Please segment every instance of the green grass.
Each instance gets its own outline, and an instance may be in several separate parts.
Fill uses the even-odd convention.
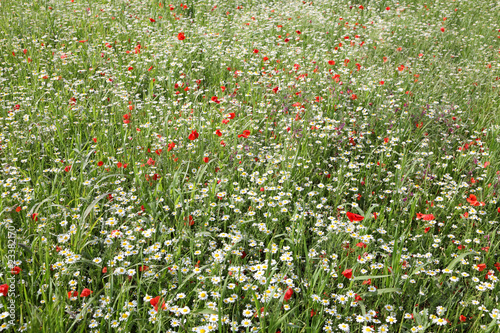
[[[499,254],[500,111],[500,7],[495,1],[359,1],[189,1],[170,4],[158,1],[6,1],[0,2],[0,127],[0,186],[0,250],[3,265],[0,281],[0,330],[18,332],[378,332],[500,332],[499,283]],[[348,212],[363,216],[362,221],[349,221]],[[294,293],[286,300],[289,287]]]

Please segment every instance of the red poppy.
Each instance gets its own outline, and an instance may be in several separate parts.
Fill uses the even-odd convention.
[[[466,322],[466,318],[467,319],[464,315],[461,315],[459,319],[461,323],[462,322]]]
[[[272,89],[274,93],[277,93],[279,89],[279,87],[276,87]]]
[[[16,275],[20,274],[21,270],[22,271],[20,267],[16,266],[11,269],[11,274]]]
[[[360,242],[356,244],[356,246],[362,248],[360,247],[365,248],[368,246],[364,243],[362,242],[361,242]]]
[[[132,71],[133,69],[132,65],[131,67],[130,65],[128,68],[128,71]]]
[[[69,172],[71,169],[71,165],[67,165],[69,166],[66,166],[64,170],[65,172]]]
[[[16,208],[16,212],[20,212],[22,209],[23,208],[19,206]]]
[[[238,138],[242,137],[247,138],[249,137],[247,136],[249,136],[251,132],[248,130],[244,130],[243,133],[238,135]]]
[[[355,301],[362,301],[363,300],[362,297],[356,294],[355,297]]]
[[[301,33],[301,31],[297,30],[296,29],[296,33],[300,35]]]
[[[329,63],[328,64],[332,66],[335,65],[335,61],[331,60],[327,62]]]
[[[150,300],[150,304],[155,307],[156,307],[156,306],[158,303],[160,299],[160,296],[157,296],[155,297]]]
[[[241,254],[241,259],[244,259],[247,255],[248,254],[244,251],[242,251]]]
[[[208,157],[204,157],[203,160],[206,164],[207,163],[209,162],[209,158]]]
[[[361,221],[365,218],[364,217],[358,214],[353,213],[349,212],[345,213],[351,222],[356,221]]]
[[[120,168],[124,165],[120,162],[118,162],[117,165],[118,168]]]
[[[196,130],[193,130],[189,136],[188,135],[188,139],[193,141],[194,140],[198,138],[199,136],[199,135]]]
[[[429,227],[428,227],[424,229],[424,232],[427,233],[429,232],[431,228]]]
[[[155,21],[156,23],[155,19],[151,18],[150,19],[149,18],[150,22],[154,23]]]
[[[228,118],[230,119],[234,119],[235,117],[235,113],[229,113]]]
[[[218,128],[215,133],[217,136],[221,137],[222,135],[222,133]]]
[[[146,271],[150,268],[148,266],[142,265],[143,266],[139,266],[139,271],[144,272],[142,271]]]
[[[155,161],[151,158],[149,158],[147,162],[147,164],[151,166],[151,165],[155,165]]]
[[[484,271],[482,270],[486,269],[486,264],[482,263],[482,264],[477,265],[478,269],[479,272]]]
[[[179,41],[180,39],[181,41],[185,39],[186,38],[183,32],[179,33],[177,37]]]
[[[104,274],[108,273],[107,272],[107,267],[103,267],[102,272]]]
[[[258,49],[254,49],[253,52],[254,53],[256,54],[260,52],[259,51]]]
[[[175,146],[175,143],[173,142],[169,144],[168,147],[167,151],[171,151]]]
[[[263,61],[268,61],[269,59],[266,55],[264,58],[263,56]]]
[[[441,32],[444,32],[446,30],[444,29],[446,28],[442,27],[440,28]]]
[[[316,313],[313,308],[311,311],[311,317],[313,317]]]
[[[433,214],[427,214],[417,213],[417,220],[424,219],[422,220],[429,221],[434,220],[435,218]]]
[[[68,298],[76,297],[78,296],[78,292],[77,291],[73,291],[73,292],[70,291],[66,294],[68,294]]]
[[[352,277],[352,271],[354,270],[350,269],[347,269],[343,271],[342,274],[342,275],[348,279],[351,279]]]
[[[7,284],[2,284],[4,285],[0,285],[0,294],[4,296],[7,296],[9,288],[9,285]]]
[[[292,297],[293,293],[294,293],[292,288],[287,288],[289,289],[285,292],[284,299],[286,301],[287,301]]]
[[[87,288],[84,288],[81,293],[80,296],[81,297],[87,297],[92,293],[94,292]]]

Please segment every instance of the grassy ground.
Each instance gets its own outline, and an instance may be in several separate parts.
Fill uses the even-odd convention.
[[[156,0],[32,1],[0,1],[0,146],[0,216],[0,249],[2,264],[0,279],[0,330],[26,332],[461,332],[500,332],[499,274],[500,95],[500,7],[497,1],[476,0],[448,1],[271,1],[177,1],[171,4]]]

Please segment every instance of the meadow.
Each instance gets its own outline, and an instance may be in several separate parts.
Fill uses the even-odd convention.
[[[492,0],[311,0],[176,0],[170,3],[159,0],[1,0],[0,5],[0,259],[0,332],[283,332],[500,332],[500,202],[500,3]]]

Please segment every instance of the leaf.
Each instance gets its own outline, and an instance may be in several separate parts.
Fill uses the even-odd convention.
[[[204,314],[217,315],[218,313],[218,312],[211,309],[199,309],[194,311],[191,313],[196,314]]]
[[[472,251],[464,253],[463,253],[453,260],[446,268],[446,269],[451,270],[453,269],[455,265],[465,257],[472,254],[476,254],[476,252]]]
[[[375,296],[386,293],[401,292],[401,289],[397,288],[386,288],[382,289],[377,289],[377,291],[375,292],[364,293],[362,296],[364,297]]]
[[[361,280],[375,279],[378,278],[390,277],[393,275],[377,275],[373,276],[359,276],[355,277],[351,280],[354,280],[352,281]]]
[[[95,199],[86,209],[81,217],[80,221],[83,223],[84,222],[86,218],[94,208],[97,203],[98,202],[112,192],[108,192],[103,194],[102,194]]]

